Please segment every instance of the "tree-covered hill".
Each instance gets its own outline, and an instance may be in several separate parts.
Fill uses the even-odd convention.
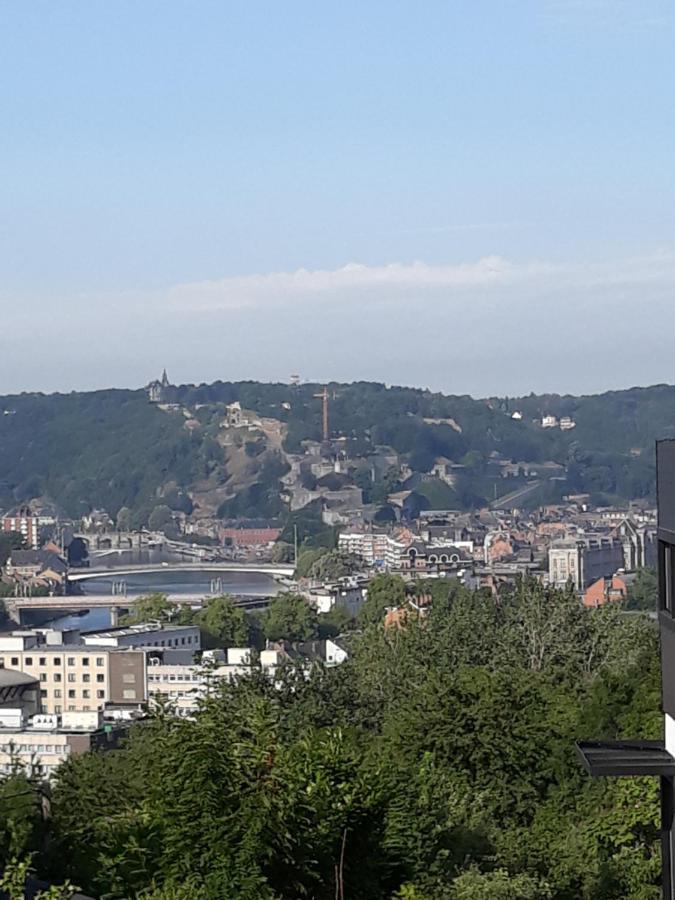
[[[280,421],[284,437],[281,452],[298,453],[304,440],[321,440],[322,402],[316,395],[324,386],[311,383],[295,386],[248,381],[170,387],[165,398],[178,406],[172,413],[150,403],[144,391],[114,390],[53,395],[31,394],[0,397],[0,506],[6,507],[37,497],[48,497],[70,516],[98,506],[114,515],[123,505],[139,512],[141,518],[170,491],[191,489],[196,485],[226,485],[230,474],[218,429],[227,404],[236,401],[259,416]],[[472,506],[508,492],[495,460],[531,463],[556,462],[565,467],[566,481],[550,482],[547,496],[552,500],[565,493],[588,492],[599,500],[653,498],[653,443],[657,437],[675,434],[675,387],[662,385],[583,397],[549,395],[481,400],[368,382],[328,385],[330,436],[341,437],[350,458],[368,460],[380,446],[391,446],[414,472],[428,473],[438,457],[461,465],[453,506]],[[271,481],[255,493],[264,498],[252,516],[275,508],[283,462],[260,456],[260,473]],[[547,414],[572,417],[577,427],[568,431],[541,428],[541,417]],[[242,507],[251,493],[249,480],[246,497],[235,503],[222,503],[223,510]],[[249,454],[253,472],[262,443]],[[194,428],[185,426],[190,414]]]

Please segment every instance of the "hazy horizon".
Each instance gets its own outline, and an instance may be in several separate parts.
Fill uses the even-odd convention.
[[[671,333],[675,327],[675,122],[666,112],[675,100],[675,11],[667,0],[535,0],[416,4],[346,1],[337,8],[298,0],[286,4],[119,0],[114,4],[37,0],[0,9],[3,131],[0,260],[2,393],[142,385],[165,365],[177,381],[304,378],[403,382],[477,396],[539,392],[594,392],[630,384],[666,383],[672,376]]]

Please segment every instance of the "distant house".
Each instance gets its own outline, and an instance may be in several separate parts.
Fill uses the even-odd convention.
[[[542,418],[541,425],[542,428],[554,428],[558,426],[558,420],[556,416],[551,415],[547,415]]]
[[[166,393],[170,385],[166,370],[164,368],[161,379],[150,382],[145,389],[151,403],[161,404],[166,398]]]
[[[58,554],[50,550],[13,550],[5,568],[6,574],[18,580],[27,581],[38,581],[50,586],[63,586],[67,571],[67,564]]]
[[[625,601],[627,594],[627,584],[625,578],[615,575],[610,578],[602,577],[599,578],[585,590],[583,597],[583,602],[584,606],[591,608],[597,607],[609,602]]]
[[[570,416],[565,416],[560,419],[560,428],[564,431],[573,429],[576,427],[576,423]]]
[[[37,550],[40,544],[39,531],[41,522],[39,516],[33,513],[30,507],[24,506],[5,514],[0,523],[0,530],[7,532],[15,532],[21,534],[27,546]]]
[[[228,526],[221,529],[219,536],[222,543],[237,547],[259,547],[273,544],[278,538],[281,532],[281,528],[265,523],[252,523]]]

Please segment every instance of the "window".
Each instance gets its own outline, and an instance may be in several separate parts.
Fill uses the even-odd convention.
[[[62,678],[61,674],[59,673],[55,673],[53,677],[54,681],[57,682],[61,682]]]
[[[53,657],[53,659],[52,660],[54,665],[61,665],[61,658],[59,657]]]
[[[47,663],[47,659],[45,657],[41,657],[40,659],[39,657],[39,665],[42,666],[46,666]]]
[[[83,666],[88,666],[89,664],[89,658],[87,657],[82,657],[82,659],[81,661]]]
[[[75,705],[71,705],[73,704],[69,705],[68,706],[68,711],[75,711],[76,709]]]
[[[61,689],[55,689],[54,692],[54,697],[57,698],[61,698],[62,694]]]
[[[105,678],[106,677],[102,674],[97,674],[96,676],[96,680],[99,684],[100,683],[104,682]]]
[[[128,700],[136,700],[136,691],[133,689],[123,689],[123,699]]]
[[[73,683],[76,681],[76,675],[73,673],[68,673],[68,682]]]
[[[91,676],[87,673],[83,674],[83,681],[86,682],[90,682],[90,680]]]
[[[96,665],[97,667],[101,667],[103,666],[105,661],[103,657],[97,657],[96,660]]]
[[[82,694],[83,698],[88,699],[89,699],[90,695],[90,691],[86,689],[82,691]]]
[[[128,684],[136,684],[136,675],[133,673],[124,673],[123,676],[123,683]]]
[[[48,693],[46,689],[44,689],[40,691],[40,694],[41,698],[46,698],[48,694]]]
[[[55,713],[60,714],[62,711],[62,707],[59,703],[59,705],[55,705],[54,708]]]
[[[96,694],[98,699],[104,699],[105,695],[105,692],[102,690],[97,690]]]
[[[39,678],[41,682],[45,682],[47,681],[47,677],[45,673],[40,673],[40,674]]]
[[[15,667],[19,665],[19,661],[18,657],[12,657],[10,662],[12,667]]]
[[[90,710],[90,706],[88,705],[84,705],[83,708],[84,711],[88,711]]]
[[[67,660],[67,665],[71,666],[75,665],[76,660],[75,659],[74,657],[68,657]]]
[[[659,545],[659,564],[660,576],[659,581],[660,603],[660,608],[667,610],[672,616],[675,612],[675,569],[673,557],[673,546],[660,540]]]
[[[27,666],[31,666],[33,665],[33,661],[32,657],[25,657],[25,665]]]
[[[72,690],[68,690],[68,698],[73,699],[76,697],[76,691],[71,689]]]

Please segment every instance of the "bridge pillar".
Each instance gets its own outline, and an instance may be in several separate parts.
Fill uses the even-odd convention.
[[[114,628],[119,626],[119,613],[120,612],[119,607],[115,606],[110,606],[110,626]]]

